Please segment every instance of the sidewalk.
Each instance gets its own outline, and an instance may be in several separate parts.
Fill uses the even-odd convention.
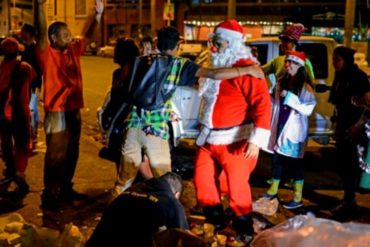
[[[39,208],[40,204],[40,196],[43,189],[43,172],[45,149],[45,138],[43,130],[39,128],[39,138],[35,155],[30,158],[28,167],[26,171],[26,178],[30,186],[30,191],[23,199],[13,195],[0,195],[0,216],[13,212],[21,214],[26,221],[37,226],[44,226],[60,230],[64,228],[64,225],[72,222],[80,228],[84,235],[88,235],[100,218],[101,214],[105,207],[105,198],[108,189],[112,187],[115,180],[116,173],[114,164],[98,157],[98,152],[101,147],[101,145],[82,132],[80,143],[80,154],[74,179],[74,187],[77,191],[89,195],[89,200],[82,202],[74,202],[70,205],[61,213],[54,213],[44,212]],[[3,170],[4,164],[2,160],[0,162],[0,169]]]

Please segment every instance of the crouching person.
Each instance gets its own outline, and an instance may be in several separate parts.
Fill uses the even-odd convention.
[[[107,208],[91,237],[87,242],[86,247],[105,246],[115,246],[119,243],[125,242],[127,246],[152,246],[152,235],[160,230],[172,228],[188,229],[188,225],[183,207],[179,200],[183,186],[181,177],[174,173],[169,172],[159,177],[148,180],[131,187],[115,199]]]

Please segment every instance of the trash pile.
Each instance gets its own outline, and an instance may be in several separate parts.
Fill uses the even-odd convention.
[[[310,247],[314,246],[337,247],[347,247],[345,246],[357,247],[370,246],[370,225],[357,223],[341,223],[331,220],[317,218],[311,214],[306,215],[298,215],[269,229],[265,230],[258,234],[250,244],[251,247]]]
[[[0,246],[3,247],[51,247],[83,247],[85,243],[85,240],[78,227],[72,224],[67,224],[62,232],[48,228],[40,227],[27,223],[20,214],[14,213],[0,217]]]

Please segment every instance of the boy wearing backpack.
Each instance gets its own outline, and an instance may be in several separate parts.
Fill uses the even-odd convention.
[[[144,150],[149,159],[152,171],[154,176],[160,176],[171,170],[171,166],[170,151],[168,142],[169,136],[169,129],[168,124],[172,110],[172,102],[171,98],[177,86],[192,86],[196,81],[198,77],[205,77],[215,79],[226,79],[253,73],[256,77],[263,77],[260,68],[251,67],[241,67],[221,69],[209,69],[201,68],[195,63],[185,58],[176,57],[180,36],[178,31],[173,27],[164,27],[159,30],[157,46],[161,55],[168,56],[171,60],[171,65],[166,68],[165,79],[161,89],[171,96],[164,99],[163,103],[149,109],[138,105],[136,102],[146,100],[138,97],[132,99],[134,105],[127,119],[127,129],[122,148],[122,158],[118,173],[117,179],[114,187],[111,191],[111,196],[115,198],[130,185],[135,176],[142,161],[142,149]],[[133,77],[140,73],[133,71]],[[163,75],[158,77],[163,79]]]

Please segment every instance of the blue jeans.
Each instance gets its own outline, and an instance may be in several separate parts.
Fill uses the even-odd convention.
[[[40,121],[40,116],[38,106],[38,95],[35,93],[31,93],[30,101],[29,105],[31,112],[31,118],[32,138],[34,141],[37,137],[37,126]]]

